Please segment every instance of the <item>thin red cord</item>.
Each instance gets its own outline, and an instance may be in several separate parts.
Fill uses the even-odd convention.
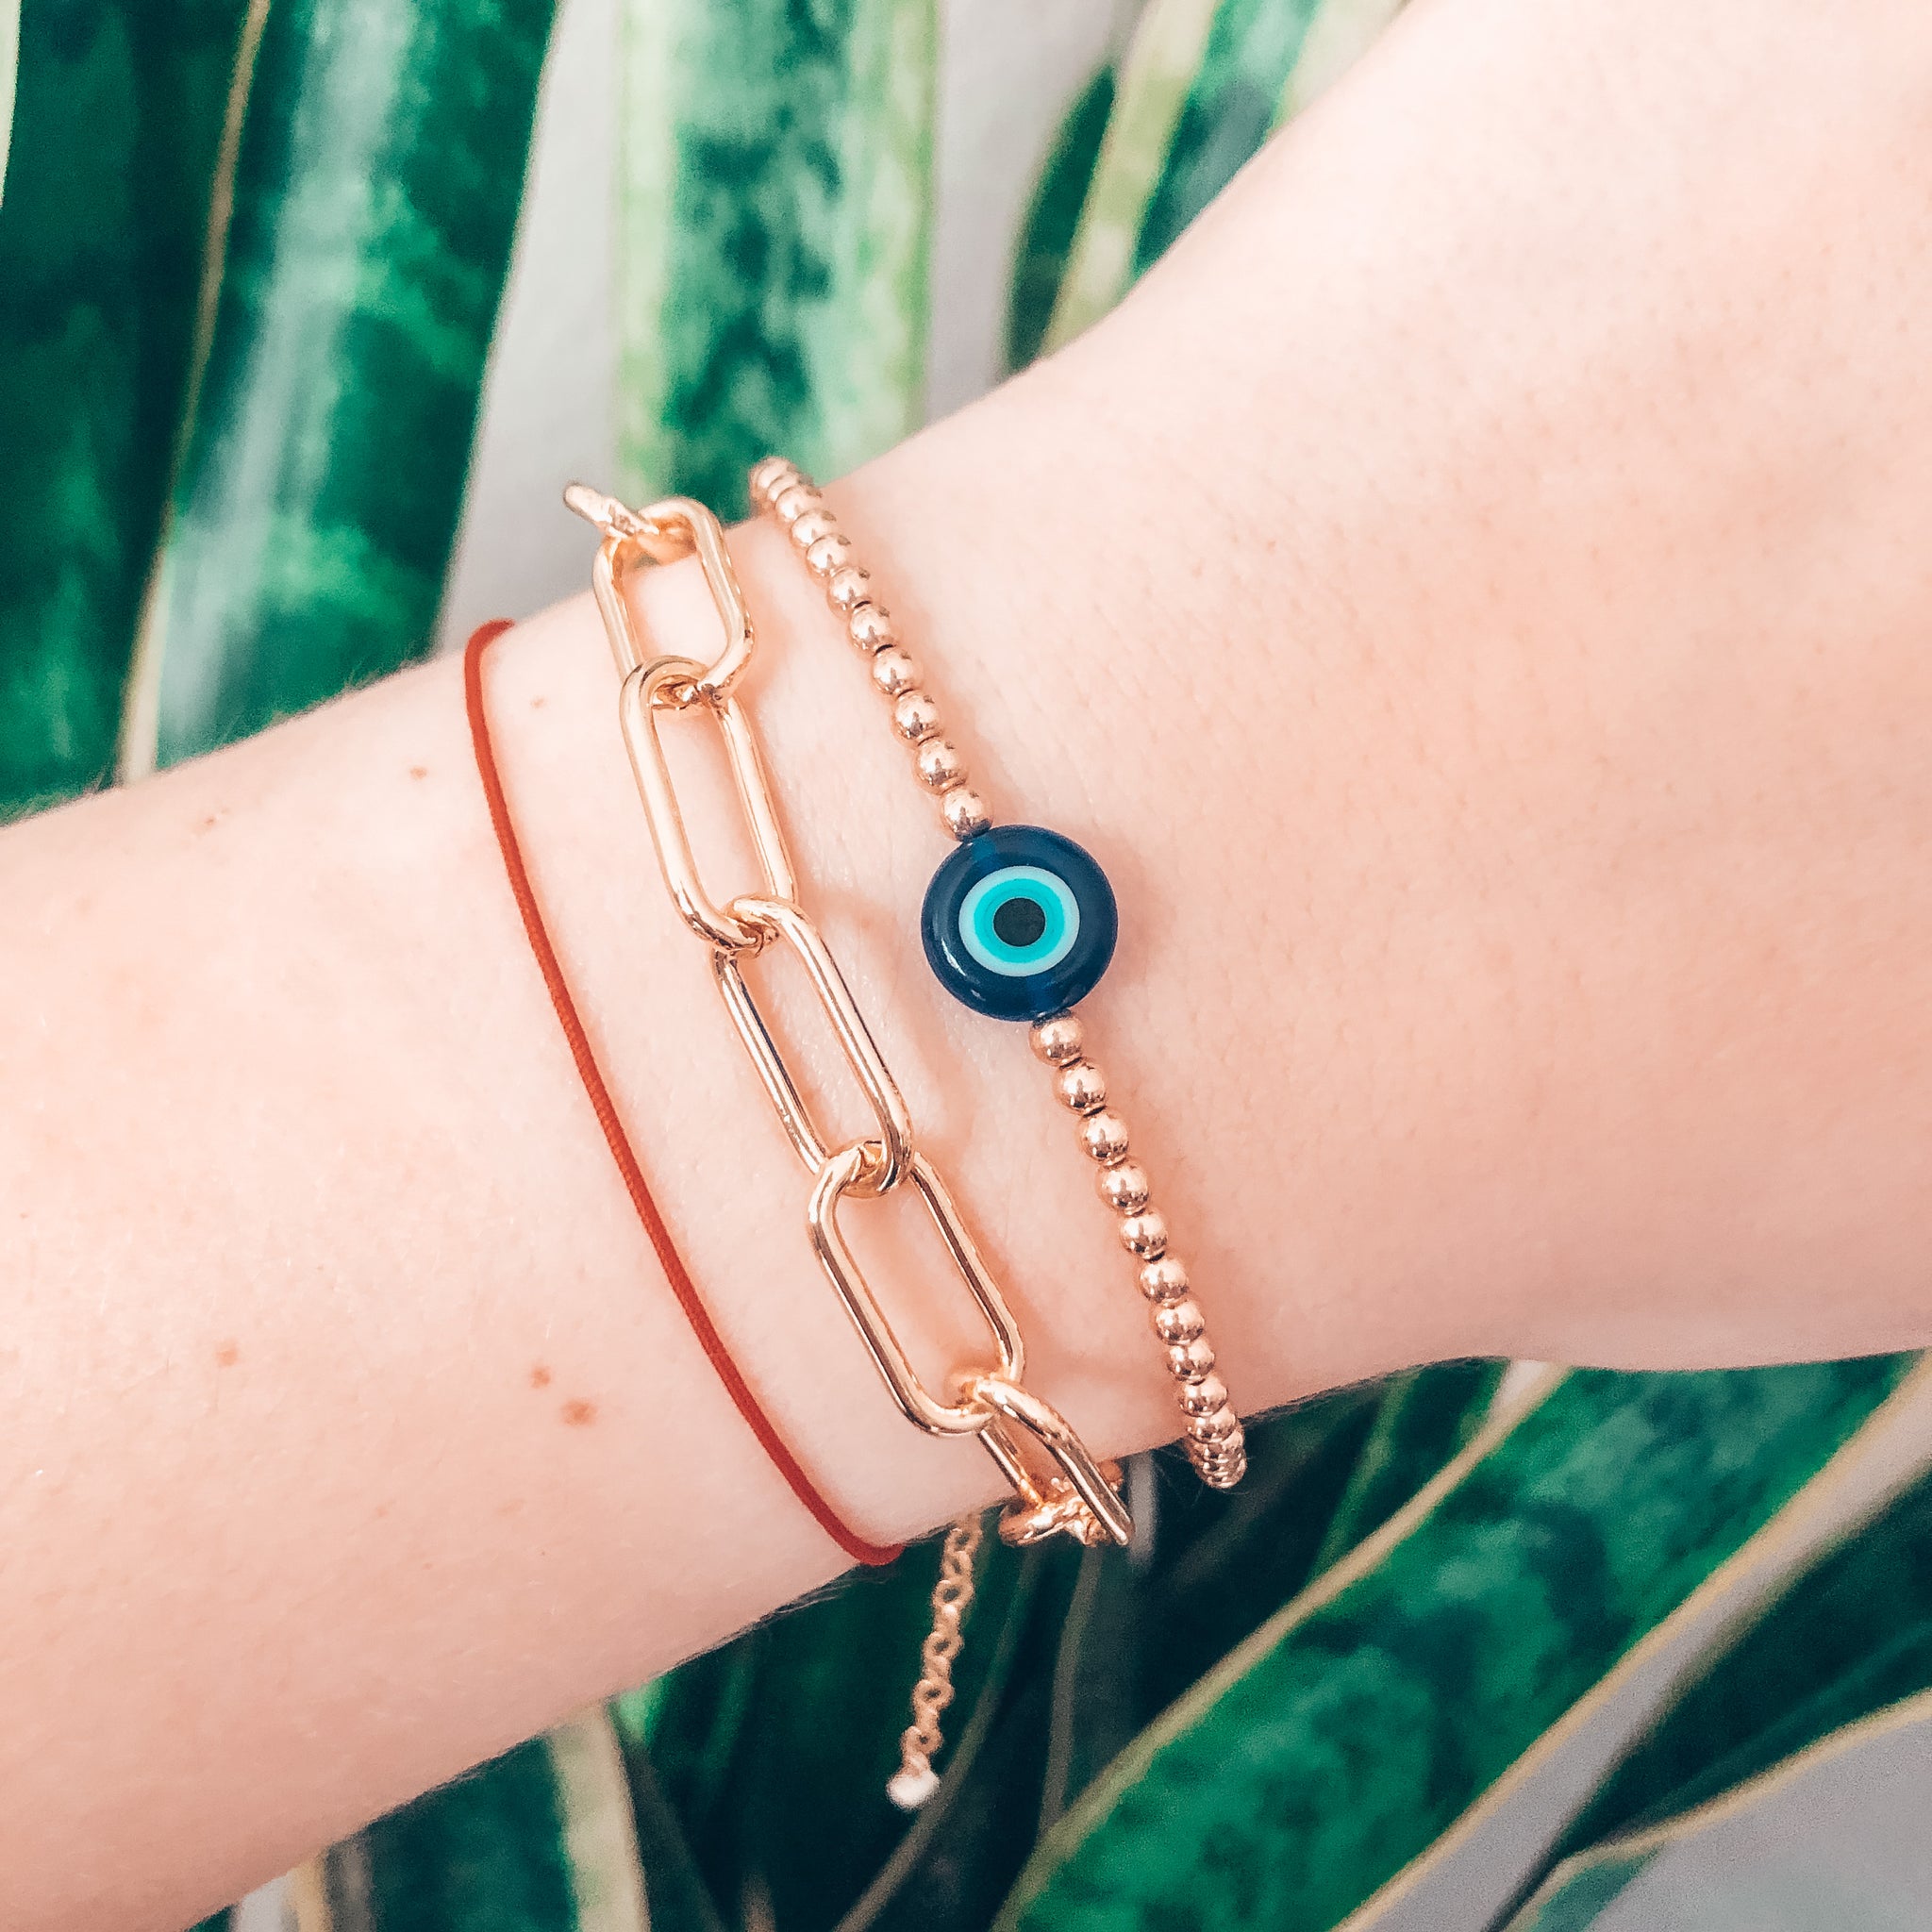
[[[512,625],[500,619],[481,625],[468,641],[464,667],[466,704],[479,775],[511,889],[530,943],[586,1091],[636,1211],[692,1331],[741,1414],[797,1498],[843,1552],[861,1564],[876,1566],[892,1562],[902,1547],[874,1544],[848,1526],[812,1482],[750,1390],[709,1315],[662,1219],[610,1097],[542,920],[521,854],[495,762],[482,694],[481,661],[488,645]]]

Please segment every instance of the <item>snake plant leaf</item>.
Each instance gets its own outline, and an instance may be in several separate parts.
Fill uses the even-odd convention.
[[[1932,1758],[1932,1694],[1921,1694],[1840,1727],[1727,1794],[1642,1830],[1621,1835],[1564,1861],[1508,1924],[1507,1932],[1645,1932],[1661,1924],[1692,1924],[1707,1932],[1899,1932],[1923,1921],[1923,1890],[1900,1879],[1895,1849],[1924,1837],[1920,1797]],[[1883,1895],[1861,1876],[1830,1875],[1806,1851],[1806,1824],[1822,1813],[1857,1813],[1866,1841],[1889,1855]]]
[[[1143,273],[1260,147],[1272,130],[1319,0],[1223,0],[1174,127],[1161,170],[1146,201],[1134,246],[1130,275]]]
[[[4,206],[5,184],[10,142],[17,67],[20,17],[20,0],[0,0],[0,206]]]
[[[777,449],[824,476],[840,474],[901,439],[923,421],[937,46],[936,0],[627,0],[624,20],[619,253],[620,448],[626,488],[643,497],[676,489],[741,513],[748,465]]]
[[[1074,1932],[1193,1922],[1316,1932],[1341,1923],[1417,1857],[1588,1691],[1800,1490],[1889,1394],[1909,1364],[1888,1358],[1715,1374],[1567,1374],[1536,1402],[1499,1416],[1408,1507],[1260,1629],[1155,1724],[1043,1840],[998,1923]]]
[[[246,0],[71,0],[28,6],[19,17],[17,77],[4,201],[0,201],[0,819],[33,809],[99,784],[111,772],[121,699],[142,591],[161,513],[191,358],[203,248],[247,11]],[[13,79],[12,48],[0,37],[0,74]]]
[[[1058,131],[1021,228],[1009,290],[1005,339],[1005,367],[1009,374],[1028,365],[1040,352],[1056,305],[1114,103],[1116,77],[1111,65],[1102,67],[1076,97]]]
[[[1108,311],[1277,128],[1347,70],[1400,8],[1397,0],[1151,0],[1123,65],[1117,102],[1100,151],[1043,346],[1057,349]]]
[[[1379,1402],[1373,1429],[1357,1461],[1310,1568],[1319,1574],[1383,1525],[1469,1442],[1490,1411],[1504,1377],[1504,1363],[1473,1359],[1409,1371],[1390,1379]]]
[[[275,0],[263,23],[236,165],[230,218],[209,250],[211,327],[192,384],[175,483],[146,599],[125,726],[123,767],[129,774],[196,753],[404,664],[427,650],[458,512],[486,354],[506,275],[552,0]]]
[[[1628,1757],[1566,1834],[1558,1857],[1709,1802],[1832,1733],[1894,1703],[1932,1690],[1932,1478],[1921,1478],[1867,1524],[1798,1574],[1734,1642],[1712,1657],[1655,1729]]]
[[[389,1815],[291,1875],[299,1932],[651,1932],[629,1777],[616,1732],[603,1707],[593,1707],[539,1740],[529,1741]]]

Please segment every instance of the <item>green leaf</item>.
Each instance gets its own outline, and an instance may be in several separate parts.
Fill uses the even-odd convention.
[[[0,215],[0,819],[100,784],[112,770],[122,692],[140,601],[159,522],[188,377],[205,236],[246,8],[244,0],[49,0],[20,14],[12,146]]]
[[[1566,1834],[1558,1857],[1708,1802],[1832,1733],[1886,1707],[1932,1689],[1932,1478],[1921,1478],[1871,1521],[1797,1574],[1734,1641],[1713,1655],[1649,1736],[1632,1752]]]
[[[1112,308],[1127,288],[1148,201],[1158,188],[1172,140],[1216,20],[1216,0],[1148,0],[1121,65],[1115,97],[1042,347],[1047,353],[1066,343]]]
[[[1119,96],[1102,147],[1045,340],[1048,350],[1066,342],[1109,310],[1276,128],[1353,64],[1400,6],[1395,0],[1150,0],[1123,67]]]
[[[1932,1740],[1932,1695],[1921,1695],[1840,1728],[1724,1796],[1639,1832],[1620,1836],[1565,1861],[1508,1924],[1506,1932],[1586,1932],[1641,1878],[1646,1893],[1641,1915],[1613,1914],[1623,1924],[1656,1924],[1660,1915],[1711,1932],[1886,1932],[1921,1917],[1888,1904],[1875,1910],[1869,1887],[1835,1884],[1808,1856],[1794,1870],[1782,1866],[1774,1848],[1794,1839],[1786,1821],[1869,1800],[1869,1792],[1885,1788],[1892,1764],[1908,1789],[1917,1789]]]
[[[1091,183],[1114,102],[1115,75],[1111,66],[1102,68],[1079,93],[1057,134],[1022,227],[1011,278],[1006,325],[1005,364],[1008,374],[1029,364],[1040,352],[1058,298],[1081,214]]]
[[[0,0],[0,205],[4,205],[5,185],[11,137],[19,40],[20,0]]]
[[[385,1817],[326,1856],[331,1932],[575,1932],[577,1923],[562,1795],[550,1749],[542,1740],[528,1742]]]
[[[923,420],[937,35],[934,0],[628,0],[625,19],[619,259],[620,442],[626,489],[641,496],[686,491],[730,513],[744,509],[746,470],[761,456],[778,449],[825,477],[841,473],[904,437]]]
[[[404,664],[427,650],[458,512],[486,354],[506,273],[552,6],[544,0],[279,0],[266,10],[237,157],[230,218],[211,244],[207,299],[212,319],[142,623],[122,765],[131,774],[194,754]]]
[[[999,1923],[1072,1932],[1189,1922],[1319,1932],[1353,1911],[1421,1853],[1800,1489],[1890,1392],[1908,1364],[1890,1358],[1694,1376],[1572,1372],[1532,1406],[1492,1423],[1422,1495],[1241,1647],[1129,1750],[1042,1843]]]

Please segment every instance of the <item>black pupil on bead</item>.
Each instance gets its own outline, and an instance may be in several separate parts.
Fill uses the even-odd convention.
[[[994,933],[1003,943],[1015,949],[1024,949],[1035,943],[1046,930],[1047,913],[1037,900],[1026,896],[1016,896],[999,905],[993,912],[991,923]]]

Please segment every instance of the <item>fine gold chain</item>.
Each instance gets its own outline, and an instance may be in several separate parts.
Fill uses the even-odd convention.
[[[1029,1030],[1033,1052],[1051,1070],[1056,1098],[1078,1119],[1082,1147],[1096,1165],[1096,1191],[1114,1216],[1117,1238],[1132,1258],[1184,1417],[1186,1450],[1200,1479],[1215,1489],[1231,1489],[1246,1472],[1244,1433],[1224,1381],[1187,1269],[1172,1250],[1166,1218],[1153,1204],[1151,1180],[1143,1165],[1130,1157],[1127,1122],[1108,1104],[1108,1078],[1085,1050],[1082,1024],[1072,1010],[1039,1018]],[[771,456],[753,468],[751,498],[784,528],[868,669],[874,686],[890,703],[893,733],[910,748],[919,783],[937,800],[941,825],[955,841],[970,841],[989,832],[992,822],[985,800],[970,787],[966,759],[943,730],[941,715],[885,607],[817,486],[786,458]]]
[[[584,485],[571,485],[565,502],[602,531],[592,585],[621,679],[620,722],[665,886],[682,920],[708,947],[722,1003],[810,1181],[805,1214],[811,1247],[901,1411],[927,1434],[976,1438],[1016,1492],[1000,1515],[1001,1539],[1015,1545],[1063,1533],[1089,1546],[1127,1543],[1133,1535],[1117,1465],[1097,1461],[1067,1421],[1026,1385],[1023,1334],[937,1167],[920,1148],[908,1107],[824,935],[800,903],[799,888],[749,713],[737,690],[755,658],[756,639],[716,517],[694,500],[669,498],[639,512]],[[843,1234],[841,1206],[904,1192],[917,1197],[988,1331],[990,1358],[954,1372],[943,1397],[928,1388],[908,1357]],[[800,962],[873,1117],[874,1132],[840,1145],[823,1132],[753,992],[745,966],[770,946],[789,950]],[[664,748],[662,720],[679,712],[708,718],[718,728],[761,876],[759,889],[719,904],[702,879]],[[647,656],[624,589],[631,569],[695,555],[723,629],[723,649],[708,664],[680,655]],[[974,1518],[949,1532],[934,1609],[944,1629],[928,1646],[903,1768],[917,1773],[898,1795],[917,1803],[928,1788],[961,1620],[970,1598],[979,1526]]]
[[[939,1578],[932,1595],[932,1625],[921,1648],[922,1672],[911,1694],[913,1721],[901,1737],[901,1767],[887,1784],[887,1795],[904,1809],[914,1809],[924,1804],[937,1789],[939,1779],[931,1764],[941,1744],[941,1717],[954,1699],[953,1666],[963,1645],[962,1622],[974,1591],[974,1565],[983,1537],[980,1517],[972,1514],[951,1524],[942,1545]]]

